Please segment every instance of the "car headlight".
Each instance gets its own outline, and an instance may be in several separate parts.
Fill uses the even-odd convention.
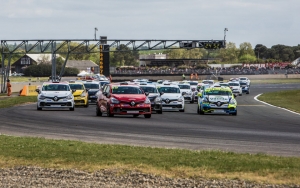
[[[117,101],[117,99],[112,97],[111,99],[111,103],[114,104],[119,104],[120,103],[118,99]]]
[[[71,94],[67,96],[66,99],[72,99],[73,97],[73,95]]]
[[[152,102],[148,99],[150,98],[145,98],[147,99],[143,102],[146,104],[150,104]]]
[[[204,103],[208,103],[210,101],[205,97],[203,100]]]
[[[235,104],[236,102],[236,100],[235,99],[231,99],[229,102],[229,104]]]
[[[156,97],[155,100],[155,102],[161,102],[161,98],[160,97]]]
[[[82,92],[81,97],[85,97],[86,96],[86,92]]]
[[[181,96],[179,99],[178,97],[178,102],[182,102],[183,100]]]
[[[44,100],[46,97],[44,95],[40,95],[39,98],[40,100]]]

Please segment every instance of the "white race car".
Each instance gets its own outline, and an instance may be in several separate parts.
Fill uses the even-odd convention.
[[[164,84],[160,85],[157,85],[157,90],[158,88],[159,93],[165,93],[161,96],[162,100],[162,107],[163,111],[177,111],[184,112],[185,110],[185,102],[184,98],[181,93],[178,85],[170,84]]]
[[[70,87],[68,82],[46,82],[42,85],[41,89],[36,89],[36,92],[38,92],[37,101],[37,110],[42,110],[42,108],[69,108],[69,110],[74,111],[74,104],[75,106],[74,98],[72,92],[73,92]]]

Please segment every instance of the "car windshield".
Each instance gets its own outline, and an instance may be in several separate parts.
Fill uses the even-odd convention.
[[[159,87],[158,89],[161,94],[161,92],[166,93],[180,93],[180,89],[176,87]]]
[[[51,84],[47,85],[43,85],[42,90],[43,91],[70,91],[70,87],[68,85],[54,84]]]
[[[144,86],[140,88],[145,92],[152,93],[158,93],[157,89],[154,87],[146,87]]]
[[[86,83],[84,84],[85,88],[90,89],[99,89],[99,84],[96,84]]]
[[[84,86],[81,84],[70,84],[71,89],[74,90],[72,89],[79,90],[84,90]]]
[[[198,83],[196,82],[190,82],[190,85],[198,85]]]
[[[230,86],[228,84],[224,84],[220,83],[220,86]]]
[[[204,81],[201,83],[208,84],[209,84],[209,81]]]
[[[241,80],[246,80],[246,78],[238,78]]]
[[[190,89],[190,85],[178,85],[180,89]]]
[[[121,86],[113,86],[112,89],[112,93],[115,94],[143,94],[142,90],[137,87]]]
[[[231,95],[231,92],[230,91],[218,90],[209,90],[204,93],[207,95]]]
[[[229,83],[229,86],[239,86],[239,83]]]
[[[248,83],[241,82],[240,85],[242,86],[246,86],[247,84]]]

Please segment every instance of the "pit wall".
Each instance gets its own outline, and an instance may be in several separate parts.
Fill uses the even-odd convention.
[[[223,75],[219,76],[222,77],[225,81],[231,79],[229,78],[242,77],[247,77],[251,80],[268,79],[282,79],[296,78],[300,78],[300,74],[287,74],[288,78],[286,78],[286,75],[282,74],[268,74],[264,75]],[[172,80],[177,81],[182,80],[182,76],[176,76],[178,75],[170,76],[148,76],[138,75],[140,76],[136,76],[116,77],[118,76],[112,77],[113,82],[128,80],[138,79],[139,78],[143,78],[151,80]],[[11,85],[12,92],[19,92],[26,85],[34,85],[38,86],[42,85],[43,82],[20,82],[16,83],[12,82]],[[199,79],[200,80],[209,79],[211,75],[198,75]],[[63,77],[62,79],[67,81],[77,79],[74,77]],[[211,79],[217,80],[217,78],[212,76]],[[190,77],[186,75],[186,79],[187,81]]]

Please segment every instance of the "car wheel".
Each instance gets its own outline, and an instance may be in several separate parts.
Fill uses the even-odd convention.
[[[151,114],[144,114],[144,117],[147,118],[151,118]]]
[[[73,108],[69,108],[70,111],[74,111],[74,106]]]
[[[250,94],[250,91],[249,91],[245,94]]]
[[[133,117],[138,117],[140,115],[138,114],[134,114]]]
[[[85,106],[86,108],[89,107],[89,102],[87,102],[87,104]]]
[[[200,114],[199,106],[197,104],[197,114]]]
[[[158,114],[162,114],[163,112],[161,107],[159,111],[158,109],[156,112]]]
[[[194,100],[193,100],[191,101],[190,102],[190,103],[194,103]]]
[[[178,111],[180,112],[185,112],[185,109],[181,109],[181,110]]]
[[[111,114],[109,106],[110,106],[108,103],[107,108],[107,116],[109,117],[113,117],[114,115],[115,114]]]
[[[204,112],[201,108],[200,106],[199,113],[199,114],[204,115]]]
[[[41,107],[37,107],[37,111],[38,109],[39,111],[43,109]]]
[[[234,116],[238,115],[237,114],[237,111],[234,113],[231,114]]]
[[[96,115],[98,116],[102,116],[102,113],[97,104],[96,109]]]
[[[242,93],[240,93],[239,96],[242,96]]]

